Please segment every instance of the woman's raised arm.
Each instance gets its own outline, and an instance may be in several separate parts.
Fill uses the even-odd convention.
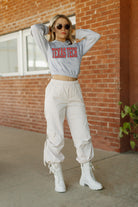
[[[48,46],[49,42],[48,41],[45,37],[45,35],[49,34],[50,32],[49,30],[51,29],[47,26],[43,24],[34,24],[36,25],[32,25],[31,28],[31,34],[33,37],[35,41],[35,42],[43,53],[47,61],[47,54]]]
[[[84,39],[78,43],[80,47],[81,54],[82,56],[86,54],[87,51],[99,40],[101,36],[100,34],[89,29],[77,29],[76,32],[76,39]]]

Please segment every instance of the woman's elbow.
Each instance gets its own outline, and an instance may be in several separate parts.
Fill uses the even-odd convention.
[[[36,26],[34,25],[32,25],[30,31],[30,32],[32,36],[35,30],[36,30]]]
[[[101,37],[101,36],[98,32],[97,34],[97,39],[98,41]]]
[[[37,25],[35,24],[31,26],[31,31],[33,31],[37,30]]]

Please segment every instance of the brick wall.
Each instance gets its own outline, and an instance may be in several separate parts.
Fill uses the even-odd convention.
[[[0,83],[0,125],[5,125],[5,126],[21,128],[22,129],[45,133],[45,128],[46,124],[44,116],[44,100],[45,88],[48,82],[48,76],[44,75],[39,75],[41,76],[29,76],[15,77],[11,78],[9,77],[1,78]]]
[[[83,58],[81,66],[81,71],[79,78],[86,107],[94,147],[117,152],[128,150],[128,146],[120,144],[119,134],[120,118],[120,108],[117,103],[120,99],[120,0],[74,0],[59,1],[53,0],[49,1],[43,0],[26,0],[24,1],[6,0],[1,2],[0,9],[0,16],[2,20],[0,23],[0,35],[30,27],[32,24],[46,22],[50,20],[50,18],[58,13],[62,13],[68,15],[76,14],[76,28],[91,29],[101,34],[101,38]],[[44,116],[44,96],[45,88],[49,80],[50,75],[34,75],[30,76],[10,77],[0,77],[0,125],[15,127],[27,130],[32,130],[38,132],[45,133],[46,129],[46,124]],[[71,138],[70,132],[66,120],[65,123],[65,137]]]
[[[117,103],[118,103],[120,96],[120,34],[120,5],[119,1],[113,1],[109,0],[105,1],[82,1],[76,0],[76,12],[77,28],[89,28],[94,30],[101,34],[101,38],[93,47],[84,57],[81,67],[80,81],[83,92],[85,102],[89,120],[91,132],[93,137],[93,141],[94,145],[107,150],[120,151],[120,141],[118,137],[118,131],[120,124],[120,110]]]
[[[0,16],[1,20],[0,25],[0,34],[3,34],[12,32],[29,27],[33,24],[36,23],[45,22],[49,21],[52,16],[58,13],[64,13],[67,15],[75,13],[75,1],[71,0],[65,0],[67,1],[61,0],[50,0],[52,1],[46,0],[18,0],[2,0],[4,1],[0,1]]]

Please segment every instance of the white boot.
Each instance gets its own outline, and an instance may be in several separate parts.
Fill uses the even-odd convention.
[[[80,185],[84,186],[87,185],[88,185],[90,189],[95,190],[99,190],[103,188],[102,184],[96,181],[96,180],[92,171],[92,168],[94,168],[91,163],[92,162],[89,162],[81,164],[81,172]]]
[[[50,168],[50,173],[52,172],[54,174],[55,182],[55,191],[60,192],[64,192],[66,191],[66,187],[64,181],[62,170],[61,164],[59,163],[50,163],[49,165],[48,163],[49,170]]]

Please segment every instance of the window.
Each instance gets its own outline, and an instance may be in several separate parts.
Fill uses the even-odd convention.
[[[20,51],[19,45],[20,39],[20,33],[18,32],[15,33],[6,35],[0,38],[0,75],[4,74],[5,75],[19,75],[21,71],[20,70],[20,55],[19,57]]]
[[[35,43],[33,38],[30,33],[30,27],[29,29],[21,30],[21,31],[10,34],[4,35],[0,37],[0,76],[9,76],[20,75],[41,74],[45,74],[50,73],[47,62],[46,61],[44,56],[38,47]],[[69,17],[73,25],[73,27],[75,27],[75,23],[76,21],[75,16],[71,16],[73,17]],[[49,26],[49,22],[45,25]]]
[[[26,29],[28,30],[23,31],[23,37],[24,55],[24,74],[45,74],[50,73],[50,71],[48,67],[48,65],[43,54],[40,50],[38,46],[35,43],[33,38],[30,34],[30,29]]]

